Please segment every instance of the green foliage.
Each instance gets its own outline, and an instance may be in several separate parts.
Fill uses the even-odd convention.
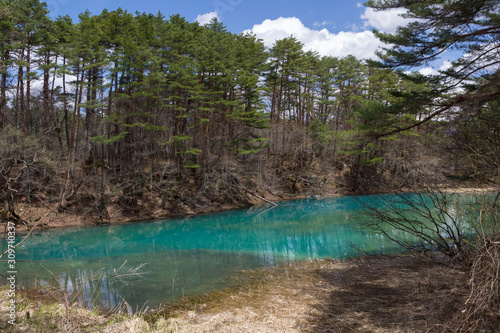
[[[189,163],[184,164],[183,167],[189,169],[196,169],[200,168],[200,165],[189,162]]]
[[[228,143],[227,146],[230,147],[230,150],[234,151],[239,155],[244,155],[255,154],[259,152],[263,149],[269,148],[270,144],[265,142],[269,142],[269,138],[265,138],[257,135],[250,135],[251,138],[239,138]]]
[[[116,142],[123,139],[129,132],[122,132],[117,135],[109,138],[106,138],[106,136],[98,136],[90,138],[91,141],[105,144],[112,143]]]
[[[194,148],[192,148],[186,151],[178,152],[180,154],[184,154],[199,155],[202,151],[202,150]]]
[[[192,137],[184,135],[175,135],[177,136],[173,136],[172,139],[173,142],[179,142],[192,139]]]
[[[320,144],[322,145],[326,145],[331,137],[331,131],[327,125],[323,123],[318,119],[313,119],[310,126],[309,126],[308,130],[312,139],[316,141]]]

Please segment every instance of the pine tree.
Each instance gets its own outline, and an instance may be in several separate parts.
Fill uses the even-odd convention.
[[[13,7],[10,1],[6,0],[2,0],[0,3],[0,73],[1,77],[0,86],[0,130],[6,126],[9,123],[7,105],[7,82],[9,75],[9,68],[13,62],[12,53],[13,49],[12,47],[15,36],[13,35],[15,22],[11,18]]]
[[[57,69],[55,75],[62,76],[62,87],[56,87],[57,91],[59,91],[59,99],[61,99],[63,103],[63,115],[65,139],[67,151],[69,156],[70,146],[69,113],[69,106],[68,101],[71,94],[68,90],[66,77],[70,72],[67,66],[67,60],[70,55],[70,47],[74,33],[75,27],[70,17],[68,15],[58,17],[55,21],[55,32],[57,39],[55,47],[56,53],[59,58],[62,58],[62,65],[58,65],[56,61]]]
[[[302,43],[298,41],[294,36],[276,41],[274,46],[269,50],[270,54],[269,72],[266,77],[266,83],[270,96],[271,101],[270,112],[270,119],[272,128],[271,133],[271,146],[278,149],[278,143],[277,139],[278,135],[278,123],[283,120],[290,119],[294,115],[297,105],[297,101],[296,97],[300,89],[299,80],[299,67],[304,55]],[[283,130],[282,137],[284,143],[285,133],[284,135],[285,126],[282,126]]]
[[[447,50],[453,49],[462,52],[462,56],[447,70],[442,71],[437,77],[427,79],[431,82],[439,83],[432,96],[421,96],[420,105],[434,105],[423,119],[387,132],[388,135],[397,132],[410,129],[437,117],[457,105],[471,101],[478,101],[487,102],[500,94],[497,83],[500,72],[498,57],[500,29],[500,3],[495,0],[462,0],[452,1],[430,0],[378,0],[366,2],[366,5],[379,10],[394,8],[402,8],[407,9],[406,17],[413,21],[406,26],[398,28],[395,34],[375,32],[380,39],[392,46],[380,54],[382,61],[380,65],[393,68],[401,67],[406,68],[428,64],[435,60]],[[492,89],[481,90],[469,90],[465,93],[455,88],[481,77],[485,78],[481,85]]]
[[[12,46],[17,51],[15,63],[18,67],[17,88],[17,95],[16,110],[19,116],[23,118],[23,125],[25,136],[30,136],[31,118],[31,81],[37,77],[35,61],[35,49],[41,45],[47,37],[49,21],[46,4],[36,0],[17,0],[11,2],[12,14],[11,18],[15,25],[14,30],[16,37]]]

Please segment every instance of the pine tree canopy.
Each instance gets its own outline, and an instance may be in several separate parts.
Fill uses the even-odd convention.
[[[438,75],[425,79],[435,85],[432,98],[423,98],[422,102],[431,107],[432,111],[423,119],[408,126],[395,129],[391,133],[412,128],[437,117],[453,107],[469,103],[483,104],[500,96],[500,2],[496,0],[372,0],[365,4],[377,10],[385,10],[397,8],[408,9],[404,16],[410,21],[407,25],[399,28],[395,34],[391,34],[375,31],[376,35],[389,46],[379,53],[382,60],[378,65],[385,67],[406,69],[429,64],[438,59],[447,51],[461,52],[460,58],[452,63],[451,68],[440,71]]]

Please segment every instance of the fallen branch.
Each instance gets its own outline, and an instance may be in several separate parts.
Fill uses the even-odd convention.
[[[51,212],[50,211],[44,215],[29,231],[28,234],[25,235],[21,241],[14,246],[12,247],[15,248],[17,247],[26,241],[31,234],[36,228],[42,222],[44,218],[48,216]],[[0,253],[0,259],[6,254],[8,253],[8,250],[6,250],[2,253]]]
[[[245,192],[261,200],[271,204],[274,206],[278,206],[277,204],[260,196],[249,191],[245,189],[243,189]]]

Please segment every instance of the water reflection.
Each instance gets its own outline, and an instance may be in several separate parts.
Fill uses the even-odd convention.
[[[350,197],[322,200],[304,200],[284,203],[272,209],[264,207],[206,215],[183,219],[92,228],[76,228],[43,232],[35,234],[18,249],[17,258],[36,261],[18,264],[20,286],[29,286],[35,278],[43,284],[53,283],[55,277],[60,285],[70,291],[81,291],[83,298],[93,304],[106,307],[120,304],[124,298],[134,309],[145,304],[151,307],[184,296],[197,294],[223,288],[237,282],[238,272],[245,270],[280,264],[285,261],[309,258],[344,258],[356,255],[360,252],[388,252],[396,250],[396,245],[379,235],[366,233],[351,227],[350,212],[357,209],[356,198]],[[138,276],[123,274],[142,264],[146,264],[141,271],[148,273]],[[61,261],[35,262],[39,260],[60,259],[69,258]]]

